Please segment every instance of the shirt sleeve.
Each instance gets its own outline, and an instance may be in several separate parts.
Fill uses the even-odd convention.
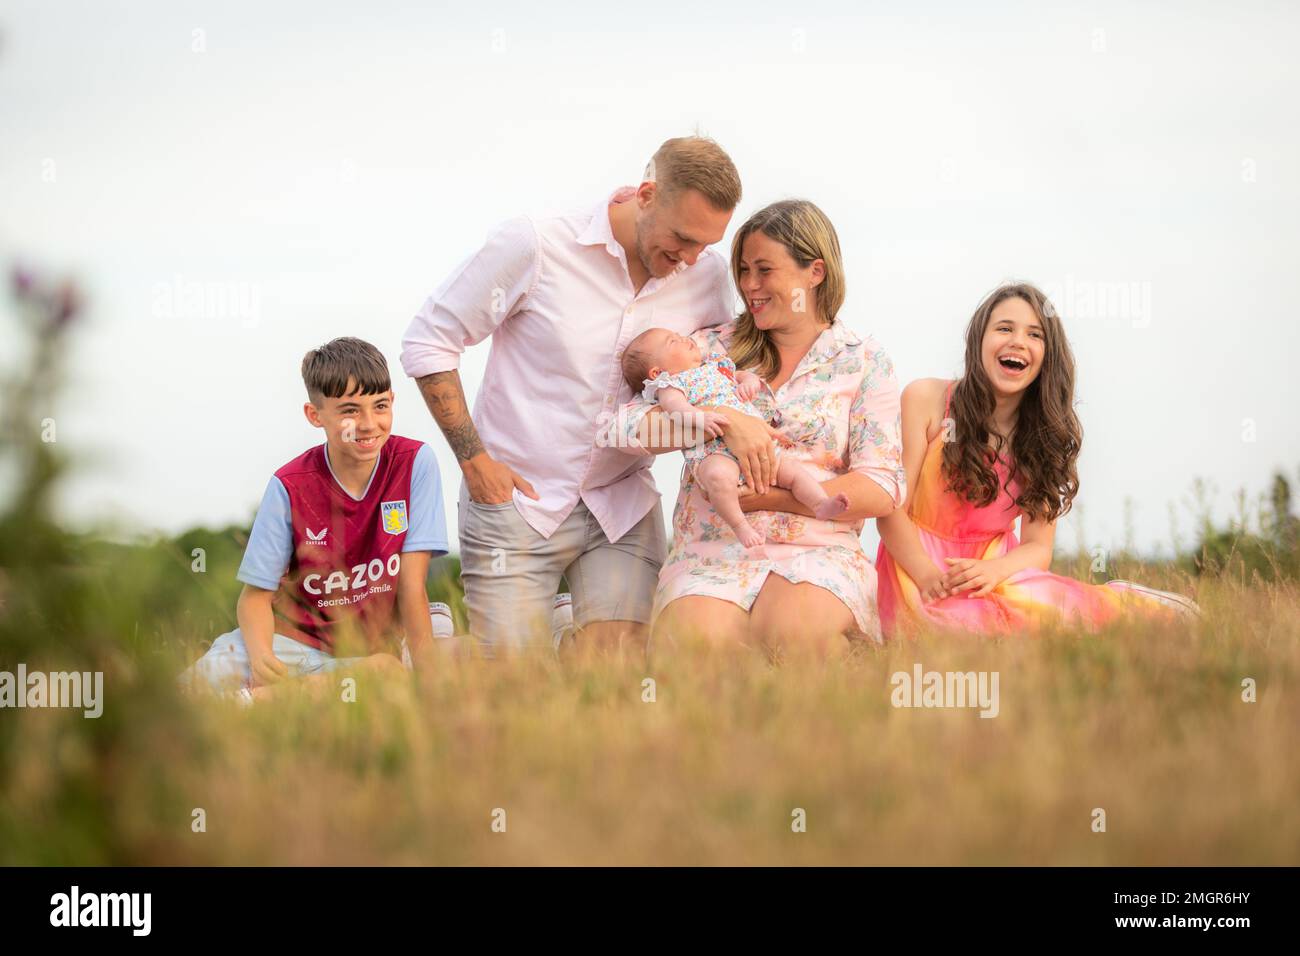
[[[540,268],[539,242],[533,222],[525,216],[507,221],[495,229],[481,248],[462,263],[424,303],[409,325],[403,339],[401,363],[406,374],[413,378],[458,368],[461,354],[493,333],[510,315],[519,310],[523,301],[535,286]]]
[[[646,400],[658,406],[659,400],[659,390],[663,388],[676,388],[688,396],[690,391],[687,385],[681,380],[681,376],[666,372],[662,372],[653,380],[647,379],[644,383],[644,388],[640,396]]]
[[[702,328],[696,331],[692,337],[701,350],[704,361],[719,361],[728,357],[727,344],[724,340],[724,332],[729,333],[733,327],[729,322],[727,325]]]
[[[616,449],[626,454],[637,456],[647,456],[651,454],[640,442],[637,437],[640,426],[646,415],[658,406],[655,402],[648,401],[643,393],[635,396],[632,401],[623,405],[608,419],[602,414],[596,441],[598,447]]]
[[[849,445],[849,470],[862,473],[876,482],[890,495],[896,507],[903,503],[906,493],[906,478],[902,463],[900,393],[892,361],[886,352],[869,341],[864,352],[864,373],[850,412]]]
[[[423,444],[415,456],[409,489],[409,524],[402,548],[402,552],[426,551],[431,552],[433,557],[440,557],[448,552],[448,535],[446,525],[440,473],[433,450],[428,444]]]
[[[287,491],[279,479],[274,476],[269,481],[254,521],[246,548],[236,577],[241,582],[270,591],[277,590],[282,576],[288,567],[293,552],[291,507]]]

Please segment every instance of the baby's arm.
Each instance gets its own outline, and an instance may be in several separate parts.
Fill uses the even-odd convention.
[[[763,384],[763,379],[751,371],[743,370],[737,370],[736,375],[737,384],[736,389],[737,397],[742,401],[749,402],[758,394]]]
[[[670,413],[678,415],[683,426],[693,425],[702,429],[705,435],[711,438],[720,438],[729,421],[725,416],[715,412],[703,411],[695,407],[688,401],[684,392],[674,387],[659,387],[656,393],[656,399],[661,408]]]

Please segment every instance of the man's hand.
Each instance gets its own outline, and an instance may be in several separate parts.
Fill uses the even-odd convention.
[[[250,652],[251,685],[253,688],[272,685],[288,676],[288,667],[275,656],[269,649],[264,652]]]
[[[513,490],[517,488],[528,497],[538,501],[539,496],[528,481],[516,473],[507,465],[493,459],[484,451],[460,462],[466,481],[468,493],[472,501],[482,504],[499,504],[513,500]]]
[[[725,443],[737,460],[745,483],[761,494],[766,492],[771,485],[775,470],[775,440],[788,441],[780,433],[761,419],[727,407],[719,407],[715,410],[727,417],[730,423],[723,436]]]

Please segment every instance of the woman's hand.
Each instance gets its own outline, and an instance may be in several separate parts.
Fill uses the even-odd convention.
[[[716,407],[715,411],[726,416],[730,423],[723,437],[728,448],[738,461],[745,483],[760,493],[766,493],[771,486],[775,471],[775,440],[787,441],[780,433],[761,419],[727,407]]]
[[[967,558],[944,558],[950,567],[942,580],[942,587],[951,594],[965,594],[970,597],[984,597],[1008,577],[1002,565],[993,559],[984,560]]]

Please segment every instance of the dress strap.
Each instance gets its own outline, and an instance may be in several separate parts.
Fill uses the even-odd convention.
[[[955,380],[948,384],[946,391],[944,417],[945,421],[949,416],[952,390],[955,384]]]

